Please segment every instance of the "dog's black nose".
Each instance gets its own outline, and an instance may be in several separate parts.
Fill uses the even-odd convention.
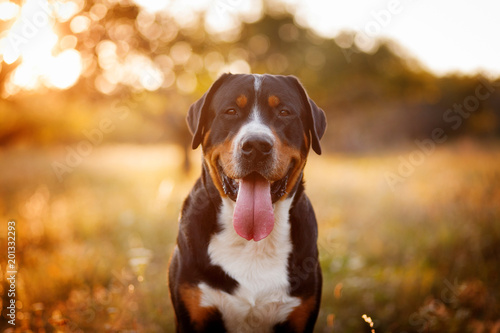
[[[263,158],[271,154],[273,147],[273,141],[269,138],[265,136],[259,135],[252,135],[247,137],[242,141],[240,146],[242,154],[247,158]]]

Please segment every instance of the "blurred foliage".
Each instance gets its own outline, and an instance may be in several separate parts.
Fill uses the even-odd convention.
[[[326,112],[330,120],[324,143],[326,150],[363,151],[398,148],[418,138],[429,138],[434,128],[443,128],[448,137],[469,136],[494,139],[500,135],[500,100],[499,85],[484,78],[455,75],[437,77],[428,72],[399,46],[388,40],[380,40],[377,47],[369,53],[359,50],[353,42],[355,34],[347,31],[332,39],[319,38],[312,30],[299,26],[288,12],[277,5],[267,4],[259,20],[241,24],[229,32],[216,34],[207,33],[204,12],[191,12],[189,17],[180,18],[175,12],[163,11],[151,13],[128,1],[87,2],[74,19],[56,23],[57,30],[60,36],[77,36],[76,48],[82,56],[83,73],[76,85],[66,91],[20,92],[1,102],[1,118],[6,120],[0,126],[0,145],[29,140],[32,144],[50,144],[79,139],[82,127],[92,127],[95,120],[110,103],[140,97],[142,102],[133,104],[134,126],[127,126],[126,137],[119,130],[105,137],[109,141],[160,142],[167,140],[186,146],[190,140],[183,118],[190,103],[199,97],[222,72],[248,72],[297,75],[302,81],[309,93]],[[475,107],[471,117],[464,118],[458,129],[452,128],[455,122],[444,116],[456,103],[463,104],[468,96],[475,96],[477,87],[486,81],[493,87],[488,96]],[[2,66],[0,80],[2,87],[15,64]],[[58,48],[65,47],[62,38]]]

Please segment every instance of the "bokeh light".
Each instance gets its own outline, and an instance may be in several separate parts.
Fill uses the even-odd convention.
[[[50,4],[46,1],[27,0],[17,15],[10,17],[16,20],[0,41],[0,55],[8,65],[20,60],[19,65],[10,75],[5,84],[5,91],[6,95],[12,95],[22,90],[36,90],[42,86],[60,89],[67,89],[76,83],[81,74],[82,64],[79,52],[74,49],[76,45],[75,37],[62,38],[60,47],[63,51],[59,53],[54,52],[59,41],[59,36],[53,31],[56,20],[63,22],[68,20],[79,11],[79,4],[72,2]]]
[[[11,19],[16,17],[18,15],[20,8],[18,5],[8,1],[4,2],[0,2],[0,20],[7,21]]]

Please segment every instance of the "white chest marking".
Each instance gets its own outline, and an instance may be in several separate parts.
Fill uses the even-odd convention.
[[[300,304],[300,299],[288,295],[289,286],[287,269],[288,257],[292,249],[290,237],[290,227],[288,219],[290,206],[293,198],[289,198],[274,205],[275,217],[275,224],[272,232],[268,237],[258,242],[248,241],[237,235],[232,224],[232,219],[234,208],[234,202],[228,199],[223,199],[223,206],[217,219],[223,230],[212,237],[208,249],[209,255],[212,263],[220,266],[233,278],[238,281],[239,285],[233,295],[210,287],[204,283],[200,283],[199,287],[202,292],[201,306],[216,306],[222,314],[227,329],[231,332],[270,332],[275,324],[284,321],[293,309]]]

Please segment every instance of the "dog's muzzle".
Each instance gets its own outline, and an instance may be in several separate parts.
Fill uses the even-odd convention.
[[[269,137],[265,135],[252,134],[242,138],[238,145],[233,157],[236,172],[233,179],[224,172],[224,167],[219,159],[218,166],[223,189],[226,195],[236,203],[233,218],[234,227],[237,233],[245,239],[258,241],[268,236],[274,227],[274,213],[273,204],[285,195],[289,177],[295,163],[291,163],[285,177],[272,181],[276,162],[274,141]]]

